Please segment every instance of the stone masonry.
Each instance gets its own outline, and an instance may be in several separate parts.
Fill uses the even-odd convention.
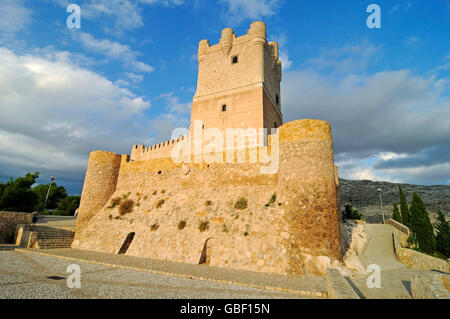
[[[281,63],[278,59],[278,44],[266,41],[266,28],[264,22],[254,22],[247,35],[236,38],[232,29],[224,29],[219,45],[210,46],[208,40],[201,40],[199,48],[199,75],[197,91],[194,99],[189,134],[149,148],[139,145],[134,145],[130,156],[95,150],[90,155],[72,248],[116,253],[124,252],[129,255],[189,263],[281,274],[324,273],[331,262],[342,259],[339,224],[338,177],[333,154],[331,129],[329,123],[318,120],[298,120],[282,124],[279,84],[281,80]],[[176,162],[171,157],[176,146],[190,142],[194,120],[201,120],[207,128],[279,128],[270,137],[267,144],[258,144],[256,153],[259,160],[256,164],[249,160],[250,149],[244,150],[246,162],[236,163],[227,161],[211,162],[203,159],[199,163],[192,160],[195,155],[183,158],[183,162]],[[279,143],[278,170],[261,175],[261,168],[268,166],[261,161],[265,153],[272,155],[276,150],[274,137]],[[225,153],[215,150],[216,158],[226,158]]]

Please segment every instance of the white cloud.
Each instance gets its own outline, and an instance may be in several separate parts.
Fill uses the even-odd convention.
[[[57,57],[67,55],[55,53],[52,58],[30,55],[18,55],[8,49],[0,47],[0,138],[0,166],[9,172],[21,167],[25,170],[47,170],[58,171],[68,179],[79,179],[85,168],[89,152],[98,148],[127,154],[131,145],[137,140],[148,140],[151,133],[150,123],[142,113],[150,107],[150,102],[126,89],[117,86],[107,79],[93,72]]]
[[[282,1],[278,0],[220,0],[228,6],[228,10],[224,17],[228,21],[232,24],[239,23],[244,20],[249,19],[253,20],[258,19],[269,16],[274,15],[281,4]]]
[[[446,183],[446,175],[428,174],[427,170],[433,171],[436,165],[446,165],[450,162],[448,153],[448,138],[450,134],[450,116],[449,79],[417,75],[408,70],[387,70],[375,73],[368,73],[367,68],[371,56],[380,50],[370,45],[345,45],[341,48],[323,52],[319,57],[310,59],[301,70],[285,72],[282,84],[283,104],[283,111],[286,121],[304,118],[322,119],[331,122],[336,157],[342,162],[352,163],[341,168],[340,172],[348,178],[358,176],[389,180],[400,180],[404,182],[418,181],[419,176],[426,177],[422,182],[437,183]],[[394,174],[396,167],[403,167],[403,169]],[[400,160],[402,165],[393,167]]]
[[[141,27],[145,24],[142,15],[142,10],[143,6],[152,5],[160,5],[168,7],[175,7],[184,4],[185,0],[90,0],[86,3],[81,5],[82,13],[83,18],[90,19],[104,20],[107,24],[105,27],[105,31],[112,34],[120,34],[124,31],[131,31]],[[53,0],[62,7],[66,7],[70,2],[67,0]],[[113,24],[112,26],[106,19],[112,20]]]
[[[23,5],[23,1],[19,0],[2,0],[0,4],[0,32],[5,33],[12,33],[23,30],[27,24],[31,22],[32,12]]]
[[[74,36],[79,40],[83,47],[89,50],[123,62],[127,66],[132,68],[136,71],[141,72],[151,72],[155,69],[149,65],[137,60],[140,53],[136,51],[134,51],[127,45],[122,44],[116,41],[112,41],[108,39],[98,39],[88,33],[82,32],[74,34],[76,35]]]

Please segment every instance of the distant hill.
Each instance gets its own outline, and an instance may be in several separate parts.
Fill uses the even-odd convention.
[[[394,183],[365,180],[350,180],[340,179],[340,196],[342,209],[347,202],[350,203],[362,213],[368,222],[379,222],[382,220],[379,196],[377,191],[380,187],[382,190],[382,197],[384,208],[385,218],[390,218],[392,214],[393,202],[399,203],[398,184]],[[413,192],[417,192],[424,202],[432,218],[432,222],[434,223],[439,208],[449,219],[450,213],[450,185],[439,185],[429,186],[405,184],[400,184],[407,198],[409,205]]]

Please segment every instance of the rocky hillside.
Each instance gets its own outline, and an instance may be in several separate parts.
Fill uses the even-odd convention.
[[[379,222],[382,220],[379,196],[376,189],[382,188],[382,197],[384,208],[385,218],[390,218],[392,214],[393,202],[399,202],[398,184],[386,182],[381,182],[366,180],[348,180],[340,179],[340,190],[341,206],[343,207],[346,203],[350,203],[362,213],[367,221],[372,222]],[[405,184],[400,184],[407,198],[409,205],[413,192],[417,192],[420,195],[432,217],[433,223],[437,215],[436,213],[438,209],[445,213],[449,218],[450,214],[450,185],[441,185],[429,186]]]

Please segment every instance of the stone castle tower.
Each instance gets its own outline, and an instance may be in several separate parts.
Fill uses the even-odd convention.
[[[231,29],[223,29],[220,44],[210,46],[206,39],[199,43],[199,69],[197,91],[193,99],[191,122],[191,132],[194,121],[201,120],[206,128],[280,128],[272,136],[277,142],[257,146],[259,162],[206,162],[204,158],[199,162],[185,161],[178,164],[171,156],[171,151],[190,140],[190,133],[153,146],[133,145],[130,156],[101,151],[91,152],[85,178],[73,244],[73,248],[92,250],[189,263],[281,274],[325,273],[327,263],[342,259],[338,195],[339,181],[334,159],[331,128],[328,122],[312,119],[304,119],[283,123],[280,92],[281,70],[277,43],[266,41],[266,25],[262,22],[254,22],[246,35],[237,38]],[[276,162],[276,169],[266,173],[261,173],[267,166],[261,159],[261,154],[269,154]],[[226,153],[215,150],[221,158]]]
[[[193,120],[201,120],[205,127],[213,127],[223,130],[227,128],[276,128],[284,124],[281,109],[280,85],[282,74],[282,67],[279,59],[278,46],[277,42],[267,42],[266,35],[266,26],[264,22],[253,22],[246,35],[237,38],[231,28],[224,28],[219,44],[211,46],[208,40],[203,40],[199,42],[198,57],[199,70],[198,75],[197,90],[193,100],[191,118],[191,128]]]

